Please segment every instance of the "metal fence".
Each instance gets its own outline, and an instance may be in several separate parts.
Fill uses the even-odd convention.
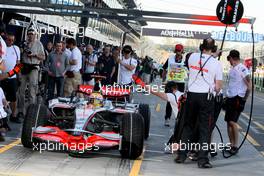
[[[259,91],[264,92],[264,77],[260,75],[255,75],[254,81],[255,87],[255,89]]]

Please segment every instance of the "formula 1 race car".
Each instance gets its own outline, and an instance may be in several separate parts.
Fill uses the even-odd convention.
[[[111,148],[119,149],[120,153],[123,158],[135,159],[140,156],[143,150],[144,138],[147,139],[149,135],[150,115],[151,117],[149,106],[145,104],[130,103],[127,101],[119,101],[123,98],[126,99],[126,97],[130,95],[131,91],[127,89],[111,87],[111,91],[109,91],[109,87],[101,87],[100,93],[94,91],[94,86],[80,85],[77,91],[73,92],[70,98],[57,98],[49,101],[48,107],[41,104],[33,104],[29,105],[24,121],[22,131],[21,141],[24,147],[40,150],[41,143],[47,143],[60,144],[73,156],[79,156],[92,150]]]

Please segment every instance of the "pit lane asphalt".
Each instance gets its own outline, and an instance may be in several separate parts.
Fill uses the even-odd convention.
[[[24,148],[19,142],[21,125],[11,123],[12,131],[7,133],[6,141],[0,144],[0,176],[4,176],[8,175],[13,176],[66,176],[70,175],[83,176],[124,176],[128,175],[133,176],[141,175],[148,176],[157,176],[194,175],[208,176],[217,175],[233,175],[235,174],[244,176],[253,175],[263,175],[264,171],[264,155],[261,154],[263,143],[263,130],[257,128],[257,124],[253,123],[253,127],[250,133],[251,137],[262,146],[259,148],[247,141],[240,151],[238,155],[228,159],[224,159],[218,151],[218,156],[212,159],[213,169],[208,170],[198,169],[196,163],[188,160],[185,164],[174,164],[175,155],[169,154],[164,154],[165,144],[173,131],[174,119],[171,120],[171,127],[163,127],[164,120],[165,102],[156,97],[149,95],[138,94],[134,97],[136,102],[146,103],[150,104],[152,115],[151,120],[150,137],[145,143],[145,151],[139,160],[134,160],[121,159],[118,151],[111,150],[91,153],[85,158],[74,158],[63,152],[47,151],[41,153]],[[264,125],[262,117],[264,111],[262,98],[264,97],[263,94],[258,94],[255,103],[255,112],[254,121]],[[222,132],[225,140],[227,143],[226,125],[223,119],[223,112],[218,121],[218,125]],[[219,142],[219,135],[215,131],[214,136],[214,141]],[[241,132],[245,131],[245,125],[240,120]],[[160,111],[156,108],[157,104],[161,104]],[[246,122],[247,118],[243,116],[242,119]],[[247,115],[248,110],[248,105],[245,110]],[[255,135],[256,130],[261,133]],[[240,138],[244,137],[241,133]]]

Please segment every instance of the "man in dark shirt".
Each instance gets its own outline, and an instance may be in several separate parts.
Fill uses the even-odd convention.
[[[112,49],[112,56],[115,62],[115,72],[113,76],[112,81],[113,83],[117,83],[118,74],[118,70],[119,66],[118,61],[120,57],[120,47],[116,46]]]
[[[111,50],[110,46],[106,46],[103,51],[103,55],[98,58],[99,75],[106,76],[106,79],[104,80],[102,80],[102,84],[105,85],[111,85],[112,83],[112,79],[115,72],[115,62],[113,58],[110,54],[110,50]]]
[[[57,88],[57,97],[59,97],[63,95],[64,83],[64,77],[66,72],[69,67],[69,59],[66,53],[62,51],[62,44],[63,43],[60,42],[56,43],[56,50],[50,53],[47,61],[48,63],[48,73],[49,77],[48,88],[48,100],[50,100],[54,98],[54,93],[55,85]]]

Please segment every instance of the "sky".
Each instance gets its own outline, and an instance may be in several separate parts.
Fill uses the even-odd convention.
[[[134,0],[140,6],[142,10],[158,11],[169,12],[182,13],[189,14],[212,15],[216,15],[216,8],[220,0]],[[256,21],[254,27],[256,33],[264,33],[264,14],[262,10],[264,6],[264,0],[241,0],[244,6],[244,17],[256,17]],[[216,31],[220,31],[224,30],[224,27],[217,27],[193,25],[174,24],[166,23],[158,23],[148,22],[148,27],[155,28],[178,29],[186,29],[186,28],[197,31],[207,31],[209,32],[213,30]],[[248,25],[244,25],[240,24],[237,30],[246,31],[251,31],[250,26]]]

